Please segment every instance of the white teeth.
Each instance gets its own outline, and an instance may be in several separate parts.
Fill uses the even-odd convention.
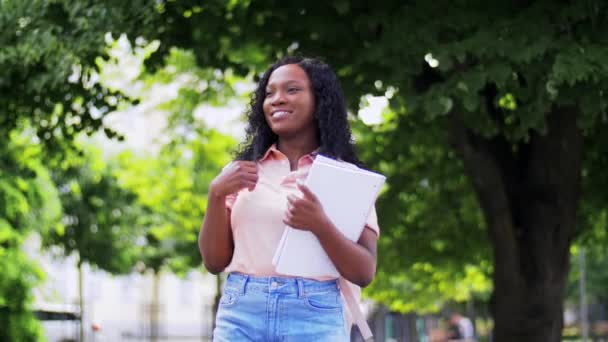
[[[278,112],[274,112],[272,115],[273,118],[281,118],[287,116],[289,113],[285,111],[276,111]]]

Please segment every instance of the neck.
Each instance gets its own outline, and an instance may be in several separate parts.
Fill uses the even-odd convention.
[[[277,145],[277,149],[283,153],[288,159],[290,163],[292,171],[293,170],[297,169],[297,164],[299,159],[303,156],[309,154],[314,151],[319,147],[318,140],[314,139],[310,139],[302,140],[279,138]]]

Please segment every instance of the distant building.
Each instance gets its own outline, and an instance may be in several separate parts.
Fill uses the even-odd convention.
[[[154,309],[152,302],[153,278],[151,274],[132,274],[124,276],[116,276],[85,266],[83,270],[84,292],[84,313],[82,320],[86,335],[85,341],[133,341],[145,339],[154,331],[164,338],[184,338],[202,340],[211,336],[212,318],[211,309],[216,289],[216,277],[196,271],[191,272],[184,280],[172,274],[162,274],[160,278],[159,296],[158,327],[151,326],[151,320]],[[31,237],[25,247],[27,253],[42,266],[47,275],[47,280],[43,285],[35,290],[35,300],[34,307],[38,316],[43,320],[43,326],[49,342],[56,342],[73,339],[76,341],[79,336],[78,277],[75,258],[55,259],[39,251],[39,239]],[[94,333],[93,324],[98,330]]]

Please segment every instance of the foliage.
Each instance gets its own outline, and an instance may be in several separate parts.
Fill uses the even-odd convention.
[[[112,108],[104,98],[111,93],[96,84],[93,68],[94,58],[104,53],[104,33],[111,31],[132,33],[146,26],[154,11],[149,12],[144,1],[123,2],[115,1],[100,3],[92,1],[1,0],[0,5],[0,41],[0,67],[3,71],[0,76],[0,180],[0,304],[2,315],[0,322],[0,340],[19,341],[37,341],[42,339],[39,326],[29,309],[31,301],[31,289],[42,280],[43,274],[35,264],[27,259],[21,250],[23,241],[30,232],[61,231],[61,209],[57,190],[52,181],[47,166],[60,164],[73,147],[72,142],[78,132],[92,133],[102,127],[102,116]]]
[[[227,152],[234,146],[234,140],[212,130],[197,130],[195,138],[184,142],[177,142],[164,146],[157,156],[137,156],[130,152],[121,153],[119,161],[121,167],[118,174],[121,185],[137,194],[138,200],[141,204],[149,208],[151,212],[143,218],[147,229],[144,253],[142,261],[147,268],[157,271],[164,267],[168,267],[179,274],[183,274],[192,268],[200,266],[200,256],[197,243],[199,230],[207,199],[206,197],[208,184],[229,160],[230,156]]]
[[[155,70],[148,70],[143,63],[153,56],[159,46],[155,41],[148,43],[141,40],[134,48],[124,35],[117,40],[111,40],[108,49],[110,59],[97,58],[102,84],[128,95],[139,102],[138,106],[163,111],[168,119],[158,141],[160,148],[159,153],[126,151],[118,156],[117,174],[121,186],[137,195],[138,203],[150,211],[142,218],[146,233],[142,242],[145,246],[140,257],[141,265],[156,272],[166,267],[180,275],[201,264],[197,243],[200,226],[205,207],[208,184],[230,159],[230,152],[235,146],[234,139],[208,127],[202,119],[194,114],[201,104],[221,105],[236,100],[240,96],[237,88],[247,82],[244,78],[235,76],[230,70],[219,70],[197,66],[192,52],[176,49],[170,50],[161,67]],[[171,90],[171,94],[164,94],[163,99],[153,98],[160,87]],[[121,75],[120,70],[131,69],[130,77],[125,80]]]
[[[483,218],[473,186],[478,179],[465,176],[465,169],[474,170],[481,165],[468,165],[455,154],[449,121],[456,116],[463,121],[468,137],[475,137],[480,144],[499,143],[521,174],[502,164],[499,169],[519,180],[527,175],[530,142],[547,132],[549,114],[556,108],[568,108],[586,138],[579,229],[568,241],[578,235],[583,244],[602,240],[585,239],[605,231],[605,225],[596,226],[606,202],[606,140],[601,134],[607,123],[605,91],[607,83],[606,15],[608,4],[598,0],[563,3],[543,1],[491,4],[479,1],[400,2],[316,1],[277,4],[273,1],[190,1],[74,2],[0,1],[1,26],[15,28],[0,33],[0,66],[9,73],[0,77],[0,107],[8,111],[0,117],[0,136],[6,137],[24,116],[32,116],[32,129],[52,153],[78,131],[94,131],[100,127],[102,115],[113,107],[105,101],[116,91],[132,96],[123,90],[106,90],[90,78],[95,57],[104,55],[103,34],[108,31],[159,40],[158,52],[151,54],[146,66],[160,68],[159,78],[142,76],[147,85],[176,74],[170,69],[162,69],[166,58],[191,69],[194,61],[202,69],[193,73],[194,83],[168,106],[178,110],[170,129],[190,124],[191,109],[205,93],[193,90],[209,75],[245,77],[257,74],[278,56],[294,52],[323,56],[336,70],[343,83],[352,111],[357,109],[363,94],[385,95],[391,101],[383,123],[371,128],[354,123],[361,152],[370,167],[388,175],[388,185],[379,203],[382,230],[378,281],[369,293],[403,310],[414,309],[396,300],[397,290],[419,287],[436,291],[432,284],[442,284],[438,300],[487,296],[487,288],[478,276],[494,271],[491,253],[498,246],[487,243],[488,217]],[[177,191],[155,196],[154,189],[164,182],[202,194],[204,189],[175,176],[192,175],[193,163],[180,159],[190,141],[183,145],[166,147],[161,158],[168,159],[152,166],[166,168],[167,173],[137,165],[136,170],[152,172],[155,182],[139,186],[134,173],[122,175],[121,181],[143,200],[157,199],[156,208],[180,198]],[[183,212],[174,216],[152,216],[155,239],[176,233],[192,244],[194,219]],[[420,295],[420,308],[431,308],[437,303]],[[185,207],[203,204],[204,199],[189,196]],[[161,222],[178,223],[190,228],[180,231]],[[218,168],[228,157],[220,157],[208,169]],[[465,290],[450,287],[466,280]],[[229,93],[208,83],[216,94]],[[179,245],[178,240],[166,239],[166,244]],[[65,82],[73,73],[75,82]],[[120,104],[120,94],[111,103]]]
[[[12,130],[6,143],[0,146],[0,217],[0,288],[0,340],[38,341],[41,337],[41,331],[30,310],[32,299],[31,290],[44,279],[44,274],[37,265],[28,259],[21,247],[29,234],[36,230],[42,231],[59,226],[60,208],[58,204],[58,194],[42,161],[42,151],[39,145],[35,143],[27,122],[23,120],[19,129]]]
[[[392,311],[401,312],[414,312],[421,314],[439,312],[448,302],[467,302],[479,299],[486,301],[491,290],[491,282],[487,275],[490,266],[488,262],[483,262],[481,266],[468,264],[464,266],[457,264],[448,266],[443,264],[435,268],[431,262],[425,263],[419,262],[404,270],[390,274],[385,271],[386,267],[382,267],[377,273],[374,282],[366,292],[375,300],[388,306]]]
[[[135,264],[143,246],[137,241],[144,234],[143,219],[147,209],[136,204],[136,195],[120,187],[111,166],[104,163],[101,159],[100,151],[88,147],[83,157],[75,160],[64,169],[53,169],[53,178],[60,191],[60,198],[63,209],[63,226],[46,234],[43,241],[46,246],[59,246],[62,254],[67,255],[74,253],[78,256],[79,264],[87,263],[114,274],[129,272]]]
[[[107,1],[102,3],[91,1],[4,0],[0,2],[0,26],[7,29],[0,32],[0,44],[4,47],[0,53],[0,68],[5,71],[0,78],[0,107],[2,111],[0,118],[0,130],[2,136],[17,126],[20,118],[26,116],[32,120],[32,129],[50,152],[56,152],[71,141],[78,132],[83,131],[90,134],[102,128],[102,117],[113,108],[105,99],[112,94],[97,83],[93,67],[95,58],[104,54],[104,36],[106,32],[128,33],[139,32],[143,34],[142,29],[148,27],[155,11],[150,11],[146,1]]]
[[[388,141],[400,138],[401,131],[391,131],[386,128],[396,124],[396,115],[380,126],[367,127],[358,122],[353,123],[362,158],[372,164],[374,169],[386,175],[389,181],[379,199],[380,220],[382,231],[379,243],[379,274],[367,292],[373,298],[399,311],[436,311],[447,301],[466,301],[476,297],[487,300],[491,288],[489,277],[492,270],[486,238],[485,225],[468,180],[464,175],[461,164],[447,145],[446,139],[432,139],[442,134],[429,124],[424,127],[408,127],[408,146],[396,151],[370,149],[365,146],[383,146]]]
[[[5,341],[39,341],[42,339],[41,328],[30,310],[30,306],[32,301],[32,295],[31,291],[44,277],[43,271],[31,261],[27,257],[22,251],[16,248],[6,248],[2,247],[0,250],[0,269],[2,273],[0,280],[0,340]]]
[[[592,164],[605,156],[605,144],[598,137],[607,123],[605,93],[608,71],[603,62],[606,58],[606,2],[590,1],[561,4],[543,1],[506,3],[490,6],[485,2],[400,2],[388,1],[371,3],[338,0],[276,5],[273,1],[206,2],[203,6],[193,1],[162,2],[163,23],[167,28],[159,36],[162,43],[193,49],[202,64],[225,68],[238,64],[257,73],[275,57],[291,52],[322,56],[338,71],[353,110],[358,108],[360,97],[365,94],[390,95],[390,111],[381,125],[372,128],[358,127],[358,141],[363,157],[371,167],[389,175],[388,186],[378,205],[383,231],[380,244],[380,279],[387,280],[372,287],[375,298],[395,298],[396,290],[408,285],[399,279],[413,278],[427,289],[435,289],[412,267],[429,264],[439,274],[451,274],[457,283],[465,279],[466,269],[472,265],[486,276],[493,272],[491,251],[498,247],[487,240],[487,217],[483,218],[469,177],[465,175],[463,162],[454,152],[449,120],[456,116],[465,124],[467,133],[481,142],[505,147],[503,152],[514,160],[514,170],[507,164],[498,165],[503,175],[521,181],[528,169],[530,141],[546,133],[548,116],[555,108],[568,108],[576,118],[587,142],[583,170],[585,191],[582,200],[585,214],[599,210],[607,193],[594,185],[607,178]],[[580,222],[581,231],[590,227],[585,216]],[[401,284],[383,292],[379,287]],[[257,53],[248,53],[252,45],[257,47]],[[483,287],[480,296],[487,297],[487,288]],[[481,165],[468,165],[472,171]]]

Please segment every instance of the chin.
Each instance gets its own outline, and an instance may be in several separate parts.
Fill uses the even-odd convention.
[[[285,127],[282,125],[274,125],[276,126],[271,126],[271,129],[275,135],[283,137],[286,136],[294,135],[293,134],[295,133],[294,130],[289,128],[290,127]]]

